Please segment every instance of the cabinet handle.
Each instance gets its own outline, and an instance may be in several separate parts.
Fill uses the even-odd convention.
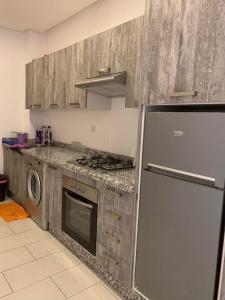
[[[31,108],[34,106],[30,105],[28,107],[29,109],[33,109]]]
[[[52,103],[51,105],[50,103],[51,108],[57,108],[58,106],[58,104],[56,104]]]
[[[97,70],[99,74],[99,75],[103,76],[104,75],[109,75],[111,72],[111,68],[109,67],[103,67],[101,68],[100,68]]]
[[[120,239],[116,237],[116,236],[111,233],[107,231],[104,232],[107,237],[111,239],[116,240],[116,241],[119,245],[120,242]]]
[[[119,221],[121,221],[122,218],[121,215],[118,214],[110,210],[106,210],[106,212],[112,216],[114,218]]]
[[[169,97],[178,97],[193,96],[197,96],[198,92],[196,91],[184,91],[182,92],[173,92],[169,94]]]
[[[119,265],[119,261],[114,257],[106,252],[103,254],[113,263],[117,266]]]
[[[74,103],[69,103],[69,106],[79,108],[80,107],[80,103],[76,102],[72,102]]]
[[[40,104],[34,104],[33,107],[36,108],[41,108],[43,106]]]
[[[58,170],[58,167],[52,165],[48,165],[49,169],[56,170]]]
[[[109,192],[113,194],[118,197],[122,197],[122,193],[118,191],[116,191],[112,189],[109,187],[106,188],[107,192]]]

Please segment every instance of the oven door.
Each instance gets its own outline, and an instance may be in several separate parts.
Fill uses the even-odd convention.
[[[64,188],[62,198],[62,230],[92,254],[96,256],[96,246],[97,224],[97,204],[86,199]]]

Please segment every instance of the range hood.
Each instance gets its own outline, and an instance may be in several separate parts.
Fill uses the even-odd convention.
[[[83,89],[89,92],[112,98],[115,97],[121,97],[126,95],[126,90],[127,72],[121,72],[119,73],[109,74],[97,77],[89,78],[85,80],[79,82],[75,84],[75,87]]]

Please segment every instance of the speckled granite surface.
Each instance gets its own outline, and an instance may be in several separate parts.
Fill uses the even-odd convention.
[[[92,179],[102,181],[110,186],[123,191],[130,193],[134,191],[135,183],[135,170],[113,171],[94,170],[87,167],[76,164],[69,163],[70,160],[75,160],[80,158],[84,155],[80,152],[72,151],[72,150],[60,147],[37,147],[35,148],[20,150],[24,153],[31,156],[51,164],[74,172],[78,172],[83,175],[91,177]]]

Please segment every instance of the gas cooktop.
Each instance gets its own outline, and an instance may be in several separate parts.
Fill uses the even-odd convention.
[[[117,170],[125,170],[134,168],[133,163],[131,159],[122,159],[116,158],[110,155],[108,156],[94,155],[96,156],[84,156],[80,159],[78,159],[74,161],[70,161],[70,163],[77,164],[77,163],[84,166],[95,169],[101,169],[110,171]]]

